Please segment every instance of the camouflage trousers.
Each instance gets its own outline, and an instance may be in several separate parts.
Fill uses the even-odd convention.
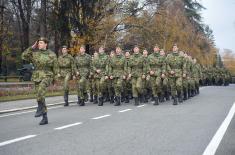
[[[106,77],[103,77],[99,78],[95,78],[93,82],[94,94],[101,97],[101,95],[102,97],[105,91],[106,91],[107,85],[105,78]]]
[[[170,85],[171,89],[171,95],[174,97],[178,95],[178,94],[182,92],[182,77],[170,77],[169,80]]]
[[[43,104],[44,104],[44,112],[47,112],[47,108],[45,103],[45,99],[47,88],[52,83],[53,79],[54,78],[47,77],[45,78],[41,81],[40,82],[36,82],[34,83],[35,85],[35,89],[37,97],[37,102]]]
[[[121,96],[122,89],[123,85],[123,79],[119,77],[117,77],[112,80],[114,89],[115,96]]]
[[[142,94],[143,82],[143,81],[142,77],[132,77],[131,80],[132,87],[132,91],[133,97],[138,97],[138,95]]]
[[[81,99],[85,99],[85,94],[87,94],[87,87],[88,89],[87,84],[88,82],[87,77],[79,77],[76,82],[77,82],[77,93],[80,98]]]
[[[188,78],[183,78],[182,81],[183,87],[183,91],[187,92],[189,88],[189,83],[190,79]]]
[[[62,78],[63,80],[63,87],[64,93],[70,92],[69,91],[69,82],[71,78],[71,74],[66,74],[66,76]]]
[[[170,86],[169,79],[168,78],[164,78],[162,81],[162,90],[165,92],[170,92]]]
[[[158,97],[158,94],[161,93],[162,87],[162,82],[161,77],[157,76],[151,76],[150,79],[152,91],[152,93],[154,97]]]
[[[113,80],[108,80],[107,82],[107,86],[108,90],[105,90],[109,92],[108,93],[110,97],[113,96],[114,96],[115,92],[114,91]]]

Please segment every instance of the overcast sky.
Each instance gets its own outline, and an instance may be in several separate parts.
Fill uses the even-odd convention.
[[[235,0],[201,0],[201,2],[206,8],[206,10],[202,11],[202,15],[204,19],[204,23],[208,24],[211,28],[215,37],[215,40],[217,48],[223,49],[228,48],[226,49],[231,49],[235,54]]]

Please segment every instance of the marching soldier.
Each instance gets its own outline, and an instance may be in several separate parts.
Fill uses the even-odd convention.
[[[39,40],[34,43],[34,45],[25,50],[22,54],[22,59],[30,62],[34,64],[35,70],[33,71],[32,80],[34,83],[36,91],[37,97],[38,106],[35,115],[35,117],[43,117],[39,124],[42,125],[48,124],[47,111],[47,109],[45,101],[46,90],[48,86],[52,83],[54,78],[58,73],[58,63],[57,58],[55,53],[48,49],[48,41],[46,38],[42,37]]]
[[[169,80],[171,87],[171,94],[173,98],[173,105],[177,105],[178,103],[178,98],[180,103],[181,101],[182,103],[182,93],[181,95],[182,87],[182,78],[185,78],[186,76],[186,68],[185,63],[183,58],[179,56],[178,48],[176,44],[174,44],[173,47],[173,52],[167,55],[166,61],[167,65],[167,70],[169,74]]]
[[[59,72],[58,77],[62,78],[64,85],[63,83],[64,96],[64,100],[65,102],[64,106],[68,106],[69,105],[68,101],[69,87],[69,79],[70,81],[72,77],[75,72],[75,66],[74,59],[68,52],[67,46],[62,46],[61,53],[62,51],[62,55],[58,57],[59,70],[60,68]]]
[[[139,52],[139,47],[137,46],[135,46],[133,50],[134,52],[132,56],[130,58],[128,65],[128,79],[131,79],[132,89],[132,93],[135,101],[135,105],[139,105],[140,100],[142,96],[142,84],[143,86],[142,80],[146,78],[146,67],[144,63],[144,58]]]
[[[83,44],[80,48],[80,52],[79,53],[75,58],[75,62],[77,69],[76,73],[77,79],[77,84],[78,102],[77,102],[80,106],[84,106],[85,104],[85,96],[87,93],[87,80],[89,76],[91,68],[91,56],[85,53],[86,52],[85,47]]]
[[[120,106],[121,102],[121,94],[123,83],[123,79],[127,78],[126,77],[125,74],[126,62],[125,58],[122,53],[122,49],[120,47],[116,47],[115,53],[117,54],[110,59],[109,70],[109,77],[111,81],[112,79],[114,89],[115,97],[115,106]]]

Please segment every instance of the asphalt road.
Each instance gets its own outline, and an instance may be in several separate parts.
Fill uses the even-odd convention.
[[[119,108],[107,103],[102,107],[89,103],[82,107],[76,105],[72,105],[68,107],[57,106],[50,109],[48,115],[50,124],[43,126],[38,125],[40,118],[33,118],[34,111],[25,111],[21,113],[18,112],[11,115],[0,115],[0,155],[40,155],[44,154],[55,155],[88,155],[92,154],[99,155],[107,155],[105,154],[117,155],[200,155],[208,148],[209,144],[218,144],[218,148],[214,145],[212,145],[217,155],[235,155],[235,119],[233,116],[232,108],[235,101],[235,85],[231,85],[227,87],[205,87],[201,89],[201,94],[177,106],[173,106],[171,102],[165,102],[158,106],[154,106],[150,103],[136,107],[133,103],[127,104],[122,104]],[[231,122],[228,120],[224,135],[219,132],[220,139],[212,143],[212,138],[216,135],[217,131],[223,124],[231,110]]]

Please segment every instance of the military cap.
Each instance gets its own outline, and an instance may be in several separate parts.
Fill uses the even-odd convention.
[[[38,40],[38,41],[42,41],[46,43],[47,45],[48,43],[49,42],[47,38],[43,37],[40,37]]]

